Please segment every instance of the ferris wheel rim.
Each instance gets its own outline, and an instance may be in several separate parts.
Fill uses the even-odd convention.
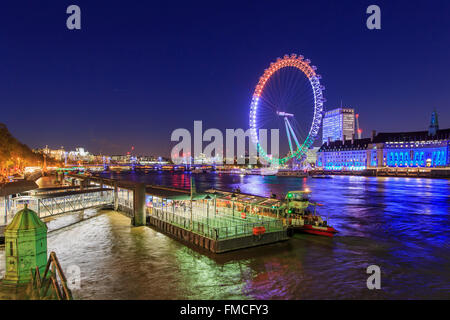
[[[307,150],[311,147],[319,132],[323,110],[323,105],[325,100],[322,92],[325,88],[320,83],[321,76],[316,73],[317,68],[310,65],[311,61],[305,58],[301,55],[292,54],[286,55],[282,58],[277,58],[277,61],[271,63],[269,68],[265,69],[264,73],[260,78],[253,94],[250,109],[249,123],[251,139],[256,146],[258,153],[269,163],[284,164],[291,159],[295,157],[299,159],[305,155]],[[288,67],[294,67],[301,71],[309,80],[314,97],[314,101],[313,105],[314,111],[313,117],[310,128],[308,132],[308,136],[305,138],[301,147],[297,147],[296,151],[284,157],[273,158],[269,158],[266,151],[260,145],[256,124],[256,120],[258,105],[261,96],[264,91],[265,86],[275,72]]]

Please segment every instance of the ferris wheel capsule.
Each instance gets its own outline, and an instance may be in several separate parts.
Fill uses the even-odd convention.
[[[298,55],[297,59],[302,60],[304,59],[304,56],[302,55]]]
[[[311,67],[315,72],[317,69],[317,67],[315,66],[311,66]]]
[[[310,59],[308,59],[304,60],[305,63],[310,64],[311,63]]]
[[[320,88],[320,90],[323,90],[321,91],[325,90],[325,86],[323,85],[321,85]]]
[[[316,74],[316,78],[320,80],[321,78],[322,80],[322,76],[320,74]]]
[[[290,57],[295,59],[297,56],[295,53],[292,53]]]

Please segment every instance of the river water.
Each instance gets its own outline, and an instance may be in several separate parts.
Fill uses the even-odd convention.
[[[56,252],[63,268],[75,265],[81,269],[81,288],[72,290],[76,299],[421,299],[450,299],[450,181],[434,179],[338,176],[329,179],[213,174],[194,174],[197,189],[214,188],[228,190],[239,187],[242,192],[268,196],[272,193],[283,195],[288,191],[310,187],[313,199],[325,205],[319,208],[322,215],[340,232],[332,239],[310,235],[296,235],[290,241],[218,255],[207,254],[191,248],[148,227],[130,228],[130,219],[117,212],[87,210],[83,213],[65,215],[49,222],[48,250]],[[188,188],[190,174],[175,173],[128,174],[104,175],[110,177]],[[368,276],[366,269],[371,264],[381,268],[381,290],[368,290],[366,284]],[[4,272],[4,248],[0,253],[0,272]]]

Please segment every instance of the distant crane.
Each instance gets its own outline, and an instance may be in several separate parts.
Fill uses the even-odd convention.
[[[360,129],[359,122],[359,114],[355,114],[356,122],[356,123],[357,139],[361,139],[362,137],[362,129]]]

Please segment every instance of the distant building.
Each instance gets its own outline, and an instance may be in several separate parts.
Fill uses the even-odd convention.
[[[51,149],[47,146],[40,149],[33,150],[34,152],[44,154],[48,157],[54,159],[58,161],[62,161],[67,162],[67,161],[74,162],[80,161],[85,162],[91,162],[95,160],[95,156],[87,151],[82,147],[78,147],[73,151],[65,151],[64,146],[59,149]]]
[[[331,110],[325,113],[323,120],[322,133],[322,143],[331,142],[339,140],[341,141],[346,140],[351,140],[355,133],[355,116],[354,109],[350,108],[336,108],[338,109]]]
[[[65,151],[63,146],[59,149],[50,149],[48,146],[48,145],[43,148],[39,149],[36,149],[32,150],[36,153],[39,153],[44,154],[48,157],[58,161],[64,161],[66,151]]]
[[[314,164],[317,162],[317,152],[319,151],[320,147],[314,147],[312,148],[307,150],[306,155],[306,159],[305,159],[307,163]]]
[[[131,157],[128,153],[128,155],[113,155],[110,157],[111,161],[111,162],[116,163],[130,163],[131,159]]]
[[[339,141],[324,143],[319,150],[316,166],[327,170],[363,170],[367,168],[398,167],[450,167],[450,129],[439,130],[437,113],[433,111],[430,124],[428,131],[386,133],[372,134],[372,138],[346,141],[345,142]]]

